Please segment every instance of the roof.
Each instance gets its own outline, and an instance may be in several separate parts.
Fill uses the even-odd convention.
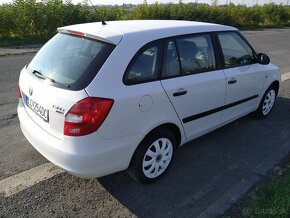
[[[102,40],[114,44],[118,44],[124,36],[134,34],[135,38],[136,37],[146,34],[148,36],[157,34],[162,38],[177,35],[193,33],[204,32],[218,31],[233,30],[238,30],[233,27],[216,24],[200,22],[189,21],[169,20],[127,20],[125,21],[106,21],[107,25],[104,25],[100,22],[80,24],[58,28],[59,33],[60,32],[76,31],[79,32],[84,33],[85,36]]]

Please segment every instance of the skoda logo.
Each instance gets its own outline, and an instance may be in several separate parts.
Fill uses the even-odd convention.
[[[30,86],[29,91],[30,96],[34,95],[33,94],[33,88],[31,87]]]

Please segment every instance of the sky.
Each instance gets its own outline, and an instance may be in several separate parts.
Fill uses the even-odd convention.
[[[231,2],[235,4],[241,4],[252,5],[257,3],[260,4],[270,3],[273,2],[273,3],[286,5],[287,3],[290,4],[290,0],[218,0],[218,4],[225,4]],[[94,5],[110,5],[108,4],[114,5],[118,4],[119,5],[132,3],[133,4],[139,4],[143,3],[144,0],[91,0]],[[212,0],[184,0],[181,2],[186,3],[191,2],[206,3],[211,4]],[[178,3],[178,0],[158,0],[159,3],[166,3],[171,2]],[[0,0],[0,4],[12,2],[12,0]],[[147,4],[151,4],[156,2],[156,0],[147,0]],[[82,2],[82,0],[72,0],[72,2],[76,4]]]

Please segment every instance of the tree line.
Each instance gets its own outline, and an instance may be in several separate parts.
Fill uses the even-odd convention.
[[[144,3],[133,8],[131,10],[125,7],[119,6],[108,7],[104,6],[97,7],[99,14],[105,21],[115,20],[144,19],[164,19],[189,20],[209,22],[229,25],[237,27],[252,27],[272,25],[290,25],[290,7],[276,4],[255,5],[250,7],[243,5],[237,5],[231,4],[222,6],[214,5],[210,6],[205,4],[186,4],[181,1],[177,4],[160,4],[157,2],[154,4],[147,4],[145,0]],[[89,6],[88,1],[86,0],[81,4],[74,5],[70,0],[63,1],[61,0],[43,0],[39,1],[33,0],[13,0],[13,3],[0,5],[0,38],[7,37],[36,38],[48,39],[56,33],[57,27],[74,24],[99,21],[100,20],[94,8]]]

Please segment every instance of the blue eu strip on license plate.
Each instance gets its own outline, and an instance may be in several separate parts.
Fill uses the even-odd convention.
[[[49,114],[49,110],[44,108],[44,107],[39,104],[28,97],[29,96],[24,95],[24,99],[25,103],[27,106],[28,107],[44,120],[44,121],[48,122]]]
[[[29,98],[27,98],[29,97],[25,95],[25,102],[27,106],[28,104]]]

